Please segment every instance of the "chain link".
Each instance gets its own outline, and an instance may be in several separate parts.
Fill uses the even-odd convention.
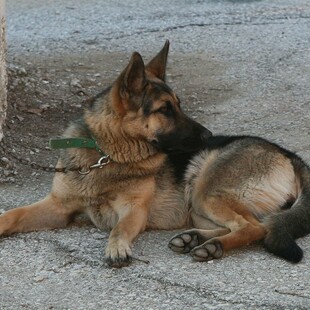
[[[96,164],[92,165],[85,171],[83,171],[81,167],[68,168],[64,167],[60,168],[53,167],[40,165],[34,162],[30,162],[29,160],[16,156],[14,153],[9,151],[10,155],[20,162],[21,164],[28,165],[33,169],[48,172],[58,172],[65,173],[71,171],[78,171],[80,175],[85,175],[89,174],[91,170],[97,168],[101,169],[110,162],[110,157],[107,155],[100,157],[100,158]]]
[[[30,162],[30,160],[23,158],[19,157],[12,152],[13,151],[8,151],[9,154],[20,163],[24,165],[30,165],[31,168],[37,170],[39,170],[47,172],[60,172],[65,173],[69,171],[77,171],[80,169],[79,167],[75,168],[69,168],[71,169],[63,168],[58,168],[51,166],[46,166],[38,164],[34,162]]]

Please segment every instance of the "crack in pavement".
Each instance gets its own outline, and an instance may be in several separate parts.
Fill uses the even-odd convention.
[[[310,299],[310,296],[306,296],[301,294],[297,292],[291,291],[281,291],[277,289],[275,289],[275,292],[279,294],[293,296],[295,296],[306,299]]]
[[[71,245],[68,245],[61,243],[61,241],[53,239],[49,239],[38,237],[33,237],[28,235],[27,237],[23,236],[14,236],[14,239],[17,239],[22,240],[26,242],[30,240],[35,241],[39,243],[47,243],[52,244],[55,250],[55,252],[60,252],[64,254],[63,258],[65,260],[68,258],[70,261],[64,263],[64,265],[59,266],[59,269],[67,266],[74,263],[78,264],[79,263],[83,263],[88,266],[94,268],[96,268],[101,267],[99,268],[105,267],[105,262],[103,257],[101,261],[88,259],[79,255],[77,256],[72,254],[77,252],[78,249],[74,249],[69,246]],[[4,240],[0,240],[0,241],[9,240],[7,239],[2,239]]]
[[[249,25],[253,25],[257,26],[264,25],[269,25],[284,24],[284,20],[285,21],[289,20],[310,19],[310,15],[301,15],[303,16],[291,17],[284,16],[280,17],[277,17],[268,21],[256,22],[252,20],[246,21],[221,22],[219,23],[214,22],[204,23],[192,23],[181,25],[171,26],[164,28],[159,28],[137,31],[130,34],[124,34],[122,35],[103,38],[103,39],[108,41],[121,39],[126,38],[137,35],[160,32],[167,32],[179,29],[194,27],[200,27],[223,26],[228,26]],[[276,22],[278,21],[283,21],[283,22]]]
[[[148,280],[152,280],[157,282],[164,286],[164,288],[167,286],[181,288],[188,290],[194,293],[198,296],[202,298],[211,298],[217,302],[222,303],[228,303],[232,305],[237,305],[241,306],[243,305],[248,307],[253,306],[253,303],[247,302],[241,302],[229,300],[222,298],[217,297],[217,293],[208,291],[209,292],[203,291],[201,291],[207,289],[205,288],[199,288],[188,285],[183,284],[170,281],[171,280],[166,280],[152,276],[146,275],[141,275],[141,274],[137,277],[142,278]],[[261,304],[256,304],[256,306],[263,307],[279,308],[280,304],[271,303],[265,304],[267,303],[259,303]]]

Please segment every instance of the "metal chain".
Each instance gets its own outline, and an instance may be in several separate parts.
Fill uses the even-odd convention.
[[[86,175],[90,173],[93,169],[97,168],[101,169],[106,165],[110,163],[110,159],[109,155],[105,155],[99,158],[98,162],[90,166],[89,166],[87,170],[84,170],[80,167],[67,168],[67,167],[58,168],[49,166],[45,166],[32,162],[29,163],[29,161],[23,158],[17,157],[14,153],[9,151],[10,155],[20,162],[22,164],[26,165],[30,165],[30,167],[36,170],[39,170],[47,172],[58,172],[65,173],[71,171],[77,171],[82,175]]]
[[[47,172],[66,172],[66,168],[58,168],[49,166],[45,166],[38,164],[34,162],[30,162],[30,161],[24,158],[19,157],[14,153],[10,151],[9,150],[9,154],[23,165],[30,165],[30,167],[36,170],[39,170]],[[78,170],[79,168],[75,169]]]

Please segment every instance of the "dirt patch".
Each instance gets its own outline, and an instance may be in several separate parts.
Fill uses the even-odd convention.
[[[54,166],[57,160],[57,152],[50,150],[48,142],[50,137],[61,135],[67,124],[81,115],[87,100],[102,88],[109,78],[112,82],[112,73],[108,74],[99,70],[95,60],[91,63],[86,63],[77,57],[63,57],[51,59],[27,58],[10,60],[8,68],[8,114],[5,131],[5,137],[0,146],[1,157],[0,161],[0,182],[25,182],[29,176],[38,176],[43,172],[30,166],[32,162],[42,166]]]

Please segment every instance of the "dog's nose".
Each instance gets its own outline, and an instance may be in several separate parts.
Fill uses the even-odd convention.
[[[201,140],[205,141],[206,140],[212,136],[212,132],[207,129],[206,129],[201,133],[200,138],[201,136]]]

